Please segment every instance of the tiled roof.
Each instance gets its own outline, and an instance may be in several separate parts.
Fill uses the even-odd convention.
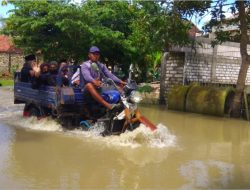
[[[22,50],[15,47],[13,43],[12,42],[10,37],[5,35],[0,35],[0,52],[9,53],[22,53]]]

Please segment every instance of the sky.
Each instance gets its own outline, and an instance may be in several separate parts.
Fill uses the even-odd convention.
[[[6,17],[8,17],[8,13],[7,12],[12,9],[14,8],[14,6],[10,4],[4,6],[2,5],[0,5],[0,17],[8,18]]]
[[[14,8],[14,6],[10,4],[6,5],[5,6],[1,5],[1,0],[0,1],[0,19],[3,18],[7,18],[9,14],[8,11]],[[0,21],[0,29],[2,27],[2,23]]]

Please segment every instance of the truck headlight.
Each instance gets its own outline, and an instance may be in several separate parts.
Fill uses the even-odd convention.
[[[142,98],[139,92],[137,91],[132,91],[129,97],[129,100],[133,103],[139,103],[142,99]]]

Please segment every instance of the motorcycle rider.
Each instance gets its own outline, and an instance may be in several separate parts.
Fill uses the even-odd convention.
[[[83,82],[87,91],[93,98],[95,100],[109,110],[115,110],[115,108],[119,106],[117,105],[112,105],[105,101],[98,92],[99,91],[101,86],[102,86],[102,79],[105,77],[112,79],[115,83],[122,85],[126,85],[126,82],[123,81],[118,78],[110,72],[104,64],[99,61],[100,55],[100,51],[98,47],[94,46],[92,46],[89,50],[88,54],[89,60],[84,62],[80,65],[81,69],[81,73],[83,80]]]

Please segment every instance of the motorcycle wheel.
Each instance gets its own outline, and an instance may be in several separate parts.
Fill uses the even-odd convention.
[[[113,120],[113,118],[109,120],[110,121],[105,124],[105,129],[101,134],[102,136],[117,135],[121,134],[122,132],[122,128],[125,121],[125,119],[121,120]]]
[[[133,131],[135,129],[139,127],[141,123],[138,121],[134,123],[129,127],[129,130]]]

